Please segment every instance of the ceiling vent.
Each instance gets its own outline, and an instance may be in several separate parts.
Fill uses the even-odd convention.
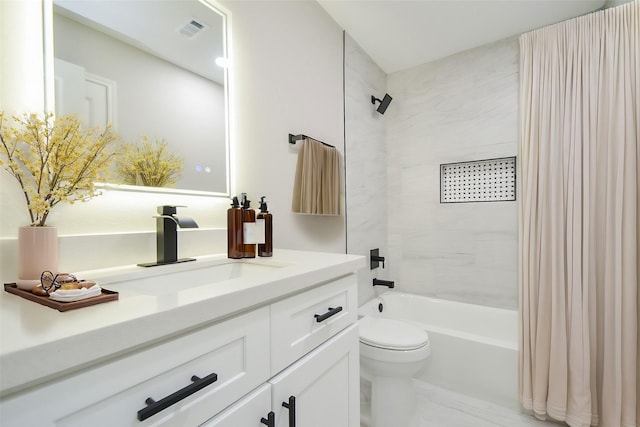
[[[183,26],[178,29],[178,32],[184,36],[189,38],[193,38],[201,31],[206,27],[203,24],[193,19],[187,23]]]

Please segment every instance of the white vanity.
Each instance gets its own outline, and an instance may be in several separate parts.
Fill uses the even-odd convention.
[[[203,257],[192,263],[149,268],[131,267],[81,273],[81,278],[96,279],[104,288],[118,291],[120,300],[61,313],[2,291],[0,298],[1,333],[0,350],[0,425],[5,426],[201,426],[359,427],[359,371],[357,317],[357,270],[365,266],[364,256],[278,250],[273,258],[237,261],[220,256]]]

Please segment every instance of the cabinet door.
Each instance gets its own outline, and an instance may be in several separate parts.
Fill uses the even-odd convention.
[[[295,416],[295,425],[299,427],[359,427],[359,371],[358,334],[357,325],[353,325],[329,340],[325,343],[302,358],[271,380],[272,388],[272,408],[276,415],[276,427],[292,427],[293,424],[289,418]],[[284,402],[289,408],[283,406]],[[294,412],[292,406],[296,406]]]
[[[268,414],[271,410],[271,388],[270,384],[264,384],[228,408],[212,419],[204,423],[201,427],[263,427],[266,425],[261,422],[262,418],[268,419]]]

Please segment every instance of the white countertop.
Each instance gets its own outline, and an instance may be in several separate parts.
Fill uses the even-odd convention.
[[[285,250],[275,250],[273,257],[252,259],[247,261],[278,266],[263,273],[225,280],[160,295],[145,294],[128,290],[126,286],[137,278],[152,275],[163,275],[200,266],[232,262],[223,254],[201,257],[194,262],[146,268],[133,265],[110,269],[78,272],[78,278],[97,281],[103,288],[119,291],[119,300],[63,312],[35,303],[6,292],[0,292],[0,397],[94,364],[106,359],[203,324],[221,319],[235,313],[269,303],[274,300],[337,277],[354,272],[366,266],[364,256]]]

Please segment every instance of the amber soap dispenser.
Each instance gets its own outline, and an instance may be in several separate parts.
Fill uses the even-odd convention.
[[[258,256],[265,257],[271,257],[273,253],[272,234],[272,214],[268,212],[267,204],[265,201],[265,196],[262,196],[260,202],[260,211],[257,215],[257,220],[264,219],[265,234],[265,238],[264,243],[258,244]]]
[[[228,209],[227,214],[228,249],[228,258],[237,259],[244,257],[243,230],[242,211],[237,196],[233,196],[232,201],[231,208]]]
[[[243,258],[255,258],[256,254],[256,243],[244,243],[250,236],[249,230],[247,228],[254,224],[256,220],[256,216],[255,211],[251,208],[250,204],[250,200],[247,199],[246,193],[242,193],[241,203],[242,207],[242,217],[243,237],[242,243],[243,253]],[[247,231],[245,232],[245,228]]]

